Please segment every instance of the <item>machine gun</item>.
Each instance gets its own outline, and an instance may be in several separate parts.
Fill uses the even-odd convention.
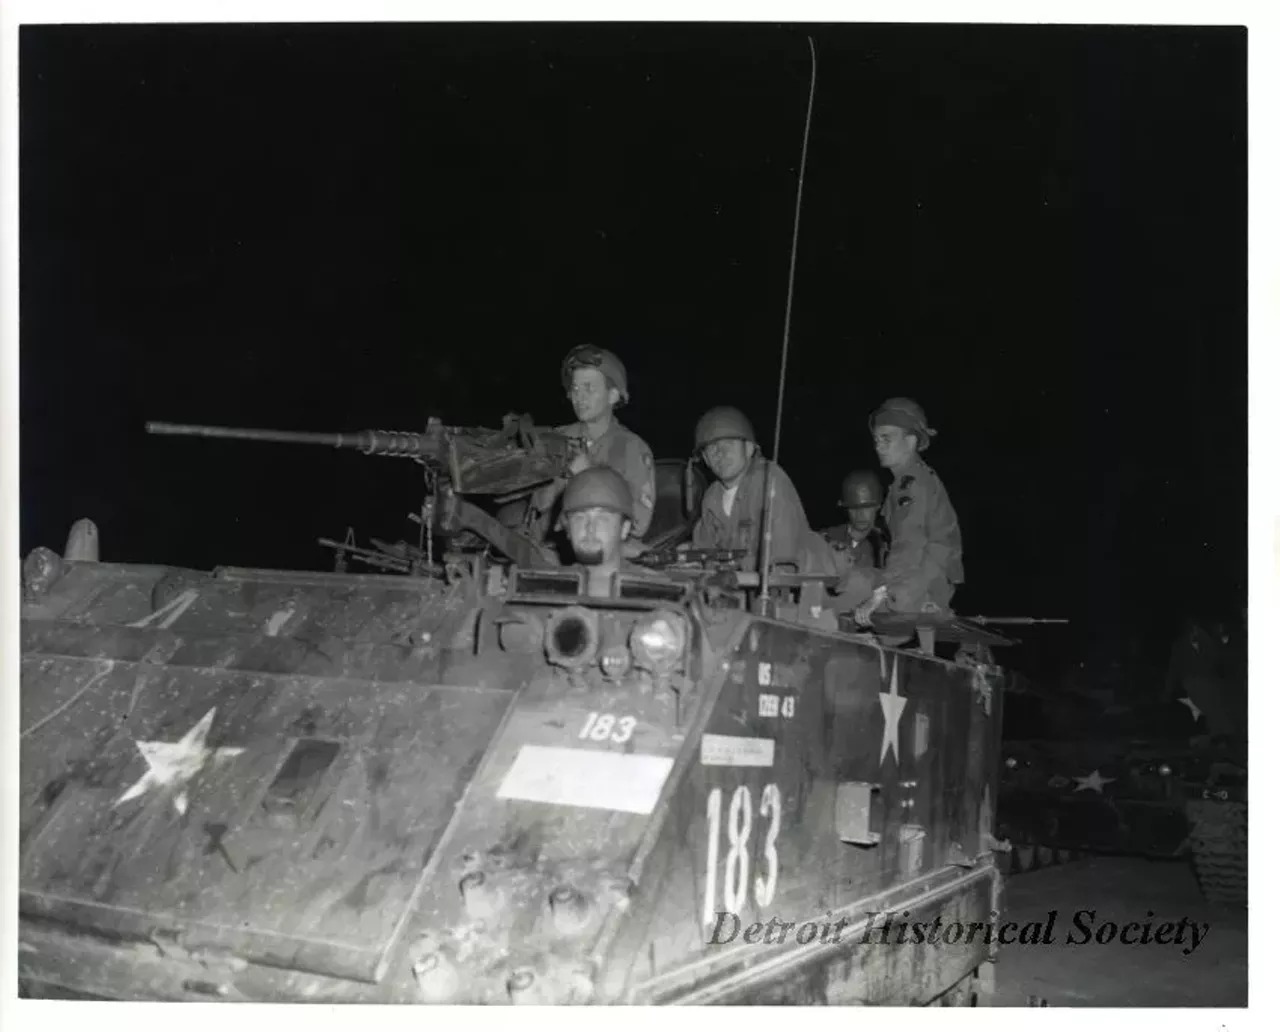
[[[147,433],[275,443],[312,445],[359,451],[364,454],[411,459],[448,476],[455,493],[512,497],[562,475],[569,458],[570,442],[564,435],[548,428],[536,428],[528,416],[507,415],[501,429],[448,427],[436,419],[430,420],[424,433],[372,430],[349,433],[300,432],[147,422]]]
[[[413,459],[426,468],[427,495],[419,518],[425,563],[373,563],[383,569],[409,571],[433,568],[430,539],[432,530],[448,535],[470,532],[519,565],[529,568],[546,568],[560,565],[551,550],[520,530],[509,528],[463,495],[481,495],[500,503],[526,496],[541,485],[565,476],[572,446],[565,436],[548,428],[535,427],[529,416],[507,415],[501,429],[445,426],[439,419],[430,420],[424,433],[372,430],[349,433],[315,433],[148,422],[145,429],[151,434],[309,445],[355,450],[363,454]],[[349,544],[321,539],[322,545],[355,555]],[[371,552],[360,557],[364,562],[378,554]]]
[[[426,550],[403,542],[391,544],[372,538],[373,549],[356,545],[353,528],[348,528],[346,538],[340,542],[327,538],[318,539],[319,544],[335,552],[335,571],[345,572],[350,559],[387,572],[424,576],[436,572],[434,565],[429,565]]]

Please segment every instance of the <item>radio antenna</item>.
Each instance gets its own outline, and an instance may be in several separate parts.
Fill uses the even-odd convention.
[[[772,553],[772,515],[774,491],[773,465],[777,463],[779,455],[794,289],[802,199],[813,108],[816,89],[816,47],[810,35],[807,39],[811,55],[811,77],[797,189],[781,355],[774,430],[772,462],[766,462],[766,482],[763,506],[763,542],[761,552],[758,610],[762,615],[767,612],[769,604],[769,571]]]

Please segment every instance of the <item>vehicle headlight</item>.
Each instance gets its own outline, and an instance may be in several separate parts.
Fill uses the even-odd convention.
[[[1171,776],[1173,772],[1171,767],[1168,763],[1159,764],[1158,773],[1163,776]]]
[[[687,626],[682,616],[671,612],[660,611],[642,619],[634,626],[630,638],[630,646],[637,666],[659,675],[671,674],[680,664],[684,653],[687,634]]]
[[[1019,764],[1017,758],[1010,756],[1005,759],[1005,766],[1010,769],[1014,769],[1018,767]]]

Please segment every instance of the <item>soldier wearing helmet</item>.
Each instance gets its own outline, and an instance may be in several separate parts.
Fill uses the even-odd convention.
[[[610,351],[589,344],[572,349],[562,362],[561,379],[579,422],[556,428],[568,437],[576,451],[570,465],[570,473],[576,474],[591,466],[607,466],[621,475],[629,486],[634,507],[631,515],[630,532],[637,541],[646,533],[653,515],[655,490],[652,452],[644,440],[621,424],[614,416],[614,410],[629,399],[625,369],[619,358]]]
[[[956,585],[963,583],[962,544],[958,520],[941,479],[920,457],[937,432],[930,428],[922,408],[913,400],[901,397],[889,399],[870,416],[869,424],[878,457],[894,478],[881,510],[890,538],[890,548],[880,580],[871,599],[857,609],[857,622],[868,623],[871,613],[882,605],[897,613],[947,612]]]
[[[756,568],[767,478],[774,492],[771,512],[773,561],[810,567],[815,544],[830,564],[830,557],[817,535],[812,532],[794,484],[782,469],[759,454],[753,428],[744,414],[736,408],[721,406],[708,410],[696,424],[695,449],[716,478],[703,496],[700,516],[694,527],[691,545],[695,548],[745,549],[747,554],[743,569]]]
[[[825,529],[822,534],[839,558],[842,574],[847,567],[875,568],[883,564],[883,541],[877,522],[878,511],[883,501],[883,489],[877,474],[868,470],[857,470],[847,475],[842,483],[839,504],[846,512],[847,522]]]
[[[561,521],[567,532],[575,557],[588,570],[587,593],[593,597],[609,597],[613,593],[616,574],[621,571],[645,575],[649,572],[626,562],[623,552],[624,542],[630,532],[634,508],[630,487],[620,474],[608,466],[592,466],[574,475],[566,485],[562,498]]]

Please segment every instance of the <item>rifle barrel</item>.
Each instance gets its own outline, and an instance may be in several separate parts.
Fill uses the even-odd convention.
[[[990,624],[1024,625],[1045,624],[1068,624],[1070,620],[1063,618],[1041,618],[1021,616],[1011,617],[997,617],[977,616],[966,618],[970,621],[981,625]]]

